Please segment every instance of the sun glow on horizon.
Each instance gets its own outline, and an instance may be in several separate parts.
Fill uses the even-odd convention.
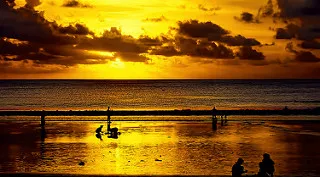
[[[125,63],[121,61],[121,59],[120,58],[116,58],[114,62],[113,60],[111,63],[111,67],[117,68],[120,69],[124,69],[125,67]]]

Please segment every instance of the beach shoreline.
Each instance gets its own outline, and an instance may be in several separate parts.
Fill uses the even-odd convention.
[[[94,174],[73,174],[53,173],[1,173],[0,171],[0,176],[7,177],[26,177],[30,176],[39,177],[135,177],[139,176],[144,177],[231,177],[231,175],[178,175],[180,174],[172,175],[114,175]],[[276,175],[276,177],[302,177],[298,175],[292,175],[288,176],[284,175]],[[252,174],[248,175],[244,175],[244,176],[251,177],[256,177],[256,175]],[[309,177],[307,176],[302,176],[305,177]]]
[[[10,111],[0,110],[0,116],[43,116],[41,115],[50,116],[171,116],[175,115],[188,116],[215,115],[275,115],[320,115],[320,107],[309,109],[289,109],[285,106],[284,109],[249,109],[227,110],[190,110],[192,109],[174,110],[117,110],[107,111],[109,110],[103,111],[99,110],[87,111],[73,111],[75,110],[61,111],[57,110],[55,111],[36,110],[30,111]]]
[[[76,121],[67,122],[63,121],[47,122],[44,137],[41,133],[39,122],[9,121],[0,123],[0,138],[2,142],[1,172],[0,176],[53,176],[74,177],[89,176],[212,176],[229,176],[232,165],[240,155],[245,159],[245,168],[249,170],[250,174],[256,173],[258,169],[257,164],[261,159],[261,155],[265,152],[269,152],[276,163],[276,176],[316,176],[318,165],[308,163],[320,160],[318,152],[320,133],[318,129],[320,122],[300,121],[255,122],[233,121],[224,126],[218,125],[218,130],[212,130],[210,122],[166,121],[114,121],[111,126],[118,127],[121,134],[117,139],[108,139],[105,135],[102,141],[95,137],[95,129],[101,125],[105,125],[105,121],[80,122]],[[85,161],[85,166],[78,165],[79,161]],[[309,146],[306,142],[314,142],[313,146]],[[290,168],[288,162],[292,163]]]

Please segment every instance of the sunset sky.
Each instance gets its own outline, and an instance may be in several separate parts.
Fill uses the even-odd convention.
[[[320,0],[314,0],[169,0],[118,0],[114,1],[104,0],[0,0],[0,79],[146,79],[202,79],[283,78],[320,78]]]

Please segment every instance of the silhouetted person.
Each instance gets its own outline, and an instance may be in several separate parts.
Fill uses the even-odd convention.
[[[96,137],[101,140],[103,140],[101,134],[102,133],[96,133]]]
[[[216,119],[217,111],[215,107],[212,109],[212,113],[213,119]]]
[[[245,173],[248,171],[243,169],[245,168],[242,166],[242,165],[244,161],[242,158],[239,158],[237,162],[233,165],[232,170],[232,177],[241,177],[243,173]]]
[[[45,126],[45,115],[41,115],[41,127],[44,128]]]
[[[217,120],[216,113],[217,115],[216,110],[215,106],[212,110],[212,128],[213,130],[217,130]]]
[[[118,128],[114,127],[116,128],[111,128],[110,131],[110,136],[109,134],[108,138],[112,138],[117,139],[118,137],[119,134],[120,136],[120,132],[118,132]]]
[[[102,132],[103,125],[99,125],[101,126],[96,129],[96,133],[99,134]]]
[[[102,136],[101,136],[103,125],[99,125],[101,126],[97,128],[96,131],[96,137],[101,140],[102,140]]]
[[[212,128],[213,130],[217,130],[217,119],[212,119]]]
[[[260,167],[258,175],[260,177],[273,177],[273,174],[275,170],[274,165],[274,161],[271,159],[269,154],[265,153],[264,155],[263,153],[263,158],[262,162],[259,163],[259,169]]]

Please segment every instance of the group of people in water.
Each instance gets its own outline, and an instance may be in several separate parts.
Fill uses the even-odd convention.
[[[118,132],[118,128],[117,127],[111,128],[111,118],[110,118],[112,113],[110,107],[108,107],[107,113],[108,111],[107,127],[107,131],[105,132],[102,131],[103,125],[99,125],[101,126],[96,129],[96,137],[101,140],[102,140],[102,136],[103,134],[107,134],[108,136],[108,138],[112,138],[116,139],[119,137],[117,136],[121,134],[122,133]]]
[[[102,140],[102,135],[104,134],[108,134],[108,138],[112,138],[116,139],[118,138],[118,134],[119,135],[122,133],[118,132],[118,128],[117,127],[113,128],[110,128],[109,124],[108,127],[107,132],[103,133],[105,132],[102,131],[103,125],[99,125],[101,126],[97,128],[96,131],[96,137],[101,140]]]
[[[271,158],[269,154],[265,153],[264,155],[263,153],[263,159],[259,164],[259,171],[257,175],[255,176],[260,177],[273,177],[273,175],[275,170],[274,166],[274,162]],[[241,174],[247,173],[247,170],[244,170],[244,168],[242,165],[244,162],[245,161],[241,158],[239,158],[235,164],[233,165],[232,170],[232,177],[240,177],[243,175]]]

